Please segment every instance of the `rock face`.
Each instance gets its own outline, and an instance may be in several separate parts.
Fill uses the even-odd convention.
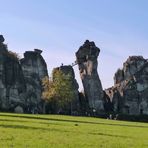
[[[7,46],[3,43],[4,39],[5,38],[0,37],[0,41],[3,41],[1,42],[0,43],[0,110],[7,111],[14,111],[14,108],[18,105],[23,106],[24,108],[25,102],[25,94],[26,90],[25,83],[21,66],[15,54],[7,50]]]
[[[103,104],[103,92],[101,82],[98,75],[97,70],[98,63],[97,60],[100,50],[95,44],[94,42],[91,42],[87,40],[85,42],[79,49],[76,53],[76,56],[79,69],[84,89],[85,97],[87,98],[89,105],[89,106],[91,109],[95,109],[98,112],[102,111],[104,109]]]
[[[33,50],[35,51],[27,51],[24,53],[24,57],[21,61],[22,70],[23,70],[24,77],[26,84],[26,102],[27,108],[29,112],[37,112],[42,113],[43,102],[41,98],[42,92],[42,85],[41,83],[43,78],[47,76],[48,76],[47,67],[47,66],[42,56],[41,55],[42,51],[38,49]]]
[[[4,39],[2,35],[0,37],[0,109],[1,111],[22,112],[34,113],[35,112],[41,113],[42,111],[42,101],[41,97],[42,89],[41,81],[43,77],[48,76],[47,71],[47,67],[45,62],[42,56],[41,55],[41,50],[35,49],[35,51],[29,51],[25,52],[24,57],[23,59],[19,60],[16,54],[7,50],[7,46],[3,43]]]
[[[3,36],[4,35],[0,35],[0,43],[3,43],[5,40]]]
[[[98,64],[97,59],[99,55],[100,49],[96,47],[95,43],[87,40],[79,49],[76,53],[76,57],[77,59],[75,64],[78,64],[80,74],[84,88],[84,93],[78,93],[78,86],[72,66],[61,66],[54,69],[54,71],[61,70],[66,76],[70,75],[69,80],[73,86],[72,90],[75,94],[73,100],[68,106],[64,106],[65,111],[70,111],[73,115],[81,111],[82,116],[87,114],[85,113],[90,113],[93,111],[97,111],[97,113],[104,113],[104,111],[111,113],[111,112],[124,114],[137,115],[144,114],[148,115],[148,60],[143,58],[142,56],[130,56],[127,60],[123,65],[123,69],[118,69],[114,76],[114,86],[103,91],[102,87],[97,71]],[[43,113],[43,112],[47,104],[50,111],[52,107],[55,107],[54,104],[47,103],[43,101],[42,96],[42,80],[44,77],[48,77],[47,67],[46,63],[41,55],[42,51],[36,48],[34,51],[25,51],[23,59],[19,59],[16,53],[7,50],[7,45],[3,43],[5,41],[4,37],[0,34],[0,111],[7,111],[19,113]]]
[[[75,74],[73,69],[72,66],[68,65],[66,65],[58,67],[53,70],[53,79],[54,77],[54,72],[58,71],[56,70],[60,71],[59,70],[63,72],[65,75],[69,76],[71,77],[67,77],[71,83],[72,85],[72,90],[74,93],[74,98],[73,98],[71,103],[67,106],[66,106],[65,110],[68,110],[66,109],[70,110],[71,114],[77,114],[79,110],[79,92],[78,90],[79,86],[75,78]]]
[[[148,114],[148,61],[141,56],[131,56],[133,57],[129,57],[125,63],[123,65],[123,69],[119,69],[115,74],[114,79],[114,83],[115,83],[113,87],[106,90],[105,91],[108,96],[109,96],[110,100],[110,102],[112,102],[114,107],[114,111],[126,114],[136,115],[141,114]]]

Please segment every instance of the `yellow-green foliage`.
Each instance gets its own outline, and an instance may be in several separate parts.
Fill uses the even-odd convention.
[[[148,124],[144,123],[128,122],[109,120],[96,118],[84,117],[61,116],[57,115],[25,115],[0,113],[0,147],[3,148],[148,148]]]
[[[18,53],[14,52],[13,52],[9,50],[8,52],[8,56],[14,59],[19,60],[20,60],[20,57]]]
[[[45,77],[42,82],[42,83],[44,90],[42,95],[43,99],[50,101],[50,100],[54,100],[58,102],[58,104],[62,106],[70,102],[71,102],[74,97],[73,85],[71,80],[71,76],[69,75],[65,75],[62,71],[58,70],[54,71],[53,72],[53,78],[51,78]]]
[[[42,80],[42,85],[44,89],[43,94],[42,92],[42,97],[43,99],[48,101],[52,99],[53,99],[55,93],[54,86],[52,79],[48,79],[50,78],[46,76],[46,78],[45,76]]]

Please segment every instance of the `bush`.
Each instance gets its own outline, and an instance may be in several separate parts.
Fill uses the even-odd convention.
[[[14,52],[13,52],[9,50],[8,52],[8,56],[14,59],[19,60],[20,60],[20,55],[18,53]]]

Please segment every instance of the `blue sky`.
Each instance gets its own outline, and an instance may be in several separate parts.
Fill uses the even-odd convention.
[[[122,67],[123,62],[131,55],[143,55],[146,59],[148,56],[148,7],[148,0],[0,0],[1,7],[0,12],[0,34],[3,34],[8,44],[9,49],[17,52],[21,55],[27,50],[32,50],[35,48],[39,48],[43,50],[43,56],[47,62],[49,73],[50,74],[53,68],[61,65],[61,63],[70,64],[75,60],[75,53],[82,44],[87,39],[95,41],[96,44],[101,50],[98,60],[99,61],[98,70],[101,81],[104,88],[107,88],[113,85],[113,78],[114,74],[118,68]],[[77,79],[80,85],[80,91],[82,88],[81,82],[80,80],[77,66],[73,69],[75,69]]]

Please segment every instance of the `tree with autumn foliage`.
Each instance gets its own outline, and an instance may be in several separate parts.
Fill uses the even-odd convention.
[[[42,82],[42,83],[44,90],[42,94],[43,99],[50,102],[55,102],[59,105],[58,106],[62,108],[62,107],[66,105],[71,104],[71,103],[73,100],[75,95],[73,89],[73,85],[71,79],[71,75],[67,74],[65,74],[60,70],[54,69],[56,70],[53,70],[52,76],[51,78],[45,77]]]

